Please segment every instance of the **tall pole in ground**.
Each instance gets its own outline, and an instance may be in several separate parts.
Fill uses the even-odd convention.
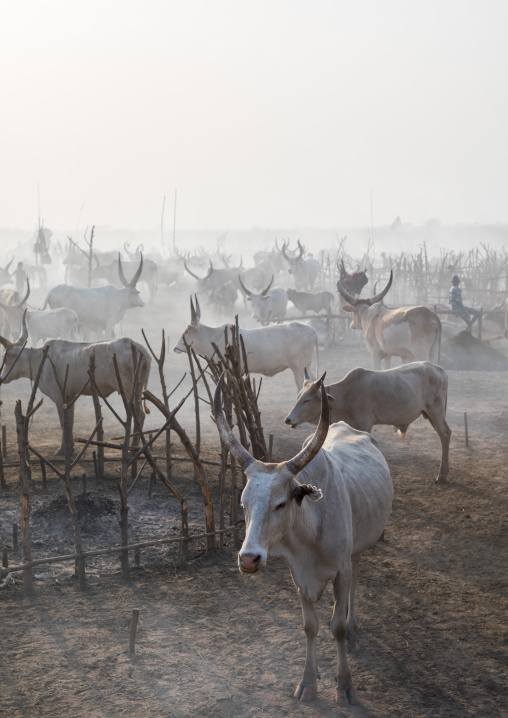
[[[177,189],[175,188],[174,209],[173,230],[173,253],[177,252],[176,251],[175,237],[176,231],[176,218],[177,196]]]
[[[166,195],[164,195],[163,200],[162,208],[161,221],[161,244],[162,254],[164,251],[164,217],[165,207]]]
[[[370,191],[371,217],[371,241],[373,245],[374,239],[374,234],[373,213],[373,197],[372,188]]]

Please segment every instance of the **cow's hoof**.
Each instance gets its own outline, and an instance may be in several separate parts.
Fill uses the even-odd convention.
[[[348,689],[336,689],[336,701],[338,705],[342,707],[346,707],[349,705],[357,705],[359,701],[358,700],[355,689],[352,686]]]
[[[303,702],[308,702],[312,701],[316,698],[317,692],[317,686],[303,686],[300,684],[297,688],[293,696]]]
[[[65,453],[63,449],[59,449],[59,450],[55,452],[55,456],[64,456]]]
[[[442,485],[447,483],[446,478],[446,476],[438,476],[435,482],[437,484]]]

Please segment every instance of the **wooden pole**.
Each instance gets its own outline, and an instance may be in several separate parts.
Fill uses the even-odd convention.
[[[140,609],[133,609],[132,619],[131,626],[129,644],[129,654],[134,656],[135,652],[135,647],[136,635],[139,617]]]
[[[467,412],[464,412],[464,417],[465,437],[465,442],[466,448],[469,448],[469,444],[468,427],[468,421]]]
[[[3,444],[0,441],[0,485],[2,489],[7,489],[7,485],[5,479],[3,460],[2,451]]]
[[[166,195],[164,195],[163,200],[162,208],[161,221],[161,245],[162,253],[164,256],[164,217],[165,209]]]
[[[22,540],[23,560],[25,563],[32,561],[31,546],[30,515],[31,511],[29,492],[29,456],[27,447],[28,443],[28,422],[22,412],[21,401],[17,399],[15,408],[16,424],[18,443],[18,450],[20,466],[19,471],[21,494],[21,522]],[[23,570],[23,586],[25,595],[29,595],[33,593],[33,573],[31,568],[27,568]],[[13,532],[13,545],[14,543],[14,530]]]
[[[6,426],[4,423],[2,426],[2,437],[1,441],[2,449],[2,454],[3,458],[7,458],[7,449],[6,430]]]
[[[176,251],[176,219],[177,197],[177,190],[175,187],[174,206],[173,228],[173,252],[175,255]]]
[[[13,523],[12,531],[13,541],[13,548],[14,550],[18,550],[18,528],[17,523]]]

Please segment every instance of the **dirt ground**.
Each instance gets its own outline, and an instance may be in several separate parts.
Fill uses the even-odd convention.
[[[449,370],[448,420],[452,430],[449,483],[435,486],[440,452],[437,436],[422,418],[412,425],[404,441],[389,427],[377,427],[374,432],[392,472],[395,494],[385,540],[364,554],[356,600],[362,650],[348,658],[361,705],[342,710],[334,704],[335,647],[328,625],[332,607],[332,591],[327,589],[318,607],[321,624],[318,651],[321,679],[316,702],[302,705],[292,697],[303,671],[305,644],[299,600],[285,564],[272,559],[264,571],[252,577],[238,573],[235,547],[228,537],[223,554],[207,555],[202,542],[192,543],[188,565],[181,566],[174,546],[144,550],[128,584],[122,581],[117,557],[94,558],[87,562],[88,590],[81,594],[69,562],[36,569],[35,596],[25,598],[19,576],[0,590],[0,716],[74,718],[206,716],[217,717],[337,716],[422,718],[508,715],[508,503],[507,498],[508,372]],[[85,549],[119,544],[117,466],[108,463],[106,481],[98,487],[89,464],[75,471],[75,488]],[[72,538],[60,480],[48,474],[49,488],[43,493],[39,468],[34,466],[31,498],[34,558],[72,551]],[[161,484],[148,496],[148,473],[144,474],[129,497],[131,541],[179,534],[178,506]],[[292,376],[287,372],[263,381],[260,401],[266,433],[274,433],[274,459],[283,460],[295,454],[310,431],[308,426],[293,431],[282,423],[296,396]],[[321,350],[319,368],[328,370],[328,381],[338,380],[353,366],[371,366],[362,338]],[[8,490],[0,492],[0,544],[8,548],[10,564],[21,562],[21,553],[12,549],[12,524],[19,521],[19,486],[16,467],[7,471]],[[46,400],[32,423],[31,438],[35,446],[51,456],[59,441],[55,408]],[[199,490],[186,463],[175,465],[175,483],[189,500],[192,532],[203,530],[204,516]],[[8,461],[16,461],[13,409],[15,398],[28,399],[28,381],[2,387],[2,422],[7,425]],[[203,458],[217,460],[220,444],[204,404]],[[76,435],[86,435],[94,425],[91,401],[83,399],[77,407]],[[169,353],[167,364],[168,385],[173,387],[186,369],[186,358]],[[135,657],[128,656],[129,626],[133,608],[141,609]],[[123,331],[138,340],[142,319],[134,313]],[[193,406],[185,404],[180,420],[193,436]],[[113,418],[107,417],[106,436],[121,434]],[[185,309],[175,314],[181,330],[189,318]],[[81,495],[81,475],[88,473],[88,495]],[[213,466],[207,470],[216,497],[217,479]],[[464,411],[468,413],[469,449],[465,446]],[[153,412],[146,425],[157,427],[161,421]],[[169,327],[172,346],[178,337],[177,325]],[[164,312],[162,296],[151,315]],[[157,393],[157,377],[153,371],[150,386]],[[158,344],[159,327],[148,334]],[[495,344],[506,353],[505,339]]]

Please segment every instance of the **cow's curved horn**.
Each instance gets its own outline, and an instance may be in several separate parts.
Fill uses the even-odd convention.
[[[369,303],[372,304],[380,302],[385,296],[389,290],[391,286],[393,278],[393,270],[390,271],[390,277],[386,286],[381,292],[369,298]]]
[[[272,285],[274,280],[274,276],[272,273],[272,277],[270,282],[266,288],[261,292],[261,296],[266,296]]]
[[[13,257],[9,263],[5,266],[4,271],[8,271],[11,264],[12,264],[14,257]]]
[[[252,298],[252,292],[246,288],[242,281],[240,274],[238,274],[238,277],[240,285],[242,289],[247,296]]]
[[[126,241],[124,243],[124,250],[129,256],[130,254],[129,243],[130,242]]]
[[[191,295],[190,299],[191,319],[191,324],[194,325],[198,324],[199,321],[197,315],[193,302],[192,295]]]
[[[20,307],[27,302],[28,299],[30,294],[30,287],[29,280],[27,277],[27,290],[25,295],[23,299],[18,303],[15,306],[19,308]]]
[[[196,314],[198,322],[200,321],[201,316],[201,312],[199,303],[197,295],[195,294]]]
[[[303,448],[301,452],[292,459],[286,462],[286,467],[294,476],[304,469],[317,454],[321,448],[326,438],[330,423],[330,413],[328,397],[323,384],[321,382],[321,414],[318,426],[310,442]]]
[[[282,248],[282,253],[284,257],[287,261],[290,261],[290,259],[286,251],[286,243],[284,240]]]
[[[311,380],[307,370],[307,367],[304,367],[304,377],[305,381],[309,381]]]
[[[256,460],[241,443],[234,434],[225,417],[221,400],[221,394],[225,373],[223,372],[217,384],[214,399],[214,416],[220,436],[222,440],[245,471],[254,461]]]
[[[125,277],[122,266],[120,251],[118,254],[118,267],[119,277],[122,284],[125,288],[128,287],[128,283]]]
[[[14,344],[16,346],[22,346],[27,342],[28,338],[28,329],[26,319],[27,309],[25,309],[23,313],[22,320],[22,331],[20,336]]]
[[[144,250],[144,246],[143,244],[139,244],[136,248],[135,252],[136,256],[138,253],[138,251],[140,255]]]
[[[211,259],[210,262],[210,267],[207,274],[205,278],[207,278],[211,276],[214,270],[214,269]]]
[[[186,263],[186,261],[184,258],[184,266],[187,272],[193,277],[198,280],[202,279],[201,278],[192,272],[188,267]]]
[[[354,307],[357,303],[357,298],[350,294],[342,285],[340,278],[336,285],[337,290],[342,297],[350,304]]]
[[[315,382],[315,385],[318,389],[319,387],[322,382],[323,384],[327,372],[325,371],[321,377]]]
[[[304,253],[304,249],[301,244],[300,240],[297,240],[297,244],[300,252],[298,257],[297,258],[297,259],[301,259],[302,258]]]
[[[143,267],[143,255],[144,254],[140,253],[140,263],[138,268],[135,274],[131,280],[128,286],[132,288],[135,288],[137,283],[139,280],[142,273]]]

